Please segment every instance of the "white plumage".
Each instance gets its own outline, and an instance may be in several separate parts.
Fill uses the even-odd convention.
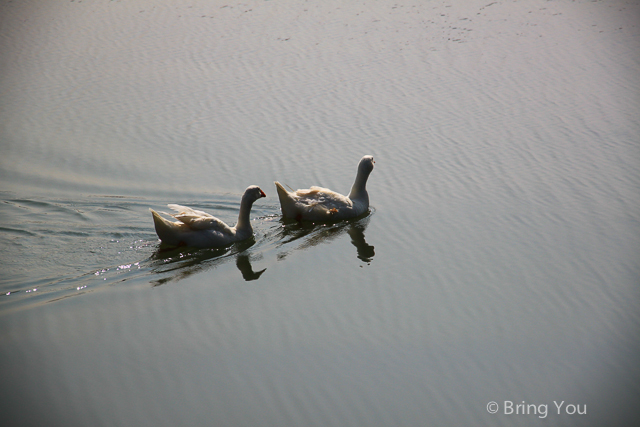
[[[348,196],[343,195],[326,188],[314,186],[308,189],[301,189],[289,192],[279,182],[275,182],[281,206],[283,217],[288,218],[318,222],[334,221],[356,217],[366,212],[369,207],[369,199],[366,187],[367,180],[374,167],[374,160],[372,156],[364,156],[359,163],[355,181]]]
[[[226,246],[232,243],[247,239],[253,235],[253,231],[249,217],[251,208],[254,202],[262,197],[266,197],[265,193],[257,186],[250,186],[245,190],[241,202],[238,221],[234,227],[229,226],[219,219],[205,212],[176,204],[170,204],[167,206],[178,213],[176,214],[166,214],[178,220],[174,222],[164,218],[157,212],[151,209],[156,231],[162,242],[174,246],[189,246],[202,248]]]

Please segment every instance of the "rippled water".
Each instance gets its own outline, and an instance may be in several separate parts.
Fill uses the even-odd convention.
[[[0,191],[0,378],[0,410],[7,425],[421,426],[426,425],[633,425],[639,393],[639,209],[640,5],[634,1],[297,2],[272,0],[244,2],[2,2],[0,6]],[[253,183],[268,193],[251,210],[255,239],[218,250],[166,249],[159,245],[148,209],[165,210],[167,202],[193,206],[234,224],[243,190]],[[282,221],[273,180],[301,189],[318,184],[348,194],[361,155],[372,154],[377,162],[368,184],[372,210],[365,218],[326,226]]]

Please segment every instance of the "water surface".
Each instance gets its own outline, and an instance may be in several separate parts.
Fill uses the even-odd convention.
[[[630,425],[637,417],[640,250],[638,149],[640,89],[640,5],[632,1],[523,2],[296,2],[292,1],[208,2],[2,2],[0,16],[0,127],[1,161],[0,405],[6,425],[214,425],[219,426]],[[254,183],[268,193],[251,210],[255,239],[218,250],[163,249],[157,240],[148,208],[167,210],[166,203],[188,204],[234,224],[243,190]],[[377,162],[368,184],[372,210],[362,219],[326,225],[283,222],[273,180],[298,188],[320,185],[348,194],[359,158],[371,153]],[[531,404],[524,413],[508,413],[506,402]],[[498,414],[486,411],[491,401],[498,403]],[[558,415],[554,402],[565,404]]]

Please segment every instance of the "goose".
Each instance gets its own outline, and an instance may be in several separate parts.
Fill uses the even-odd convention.
[[[374,167],[374,160],[372,156],[366,155],[360,160],[355,181],[348,196],[343,195],[326,188],[313,186],[309,189],[301,189],[289,192],[279,182],[275,182],[283,217],[287,218],[317,222],[323,222],[336,221],[360,216],[369,209],[369,198],[366,189],[366,182]]]
[[[249,217],[251,208],[254,202],[267,195],[257,186],[249,186],[242,196],[237,224],[232,228],[219,219],[205,212],[176,204],[168,204],[169,208],[179,213],[177,214],[166,214],[178,220],[174,222],[163,218],[157,211],[151,210],[157,235],[163,243],[173,246],[187,246],[199,248],[208,248],[224,246],[253,237],[253,231]]]

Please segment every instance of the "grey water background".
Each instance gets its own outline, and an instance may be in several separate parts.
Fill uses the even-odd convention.
[[[558,426],[636,425],[640,382],[639,199],[640,7],[637,1],[376,1],[116,2],[88,1],[0,2],[0,265],[0,411],[3,425],[401,426],[455,425]],[[234,223],[243,190],[254,183],[268,194],[251,211],[256,239],[221,250],[160,250],[148,207],[165,211],[167,202],[190,205]],[[301,189],[317,184],[348,193],[361,155],[372,154],[377,162],[368,184],[373,211],[363,219],[324,226],[282,222],[273,180]],[[506,401],[526,405],[517,413],[508,413]],[[498,403],[498,414],[487,412],[489,402]],[[559,415],[553,402],[564,402]]]

